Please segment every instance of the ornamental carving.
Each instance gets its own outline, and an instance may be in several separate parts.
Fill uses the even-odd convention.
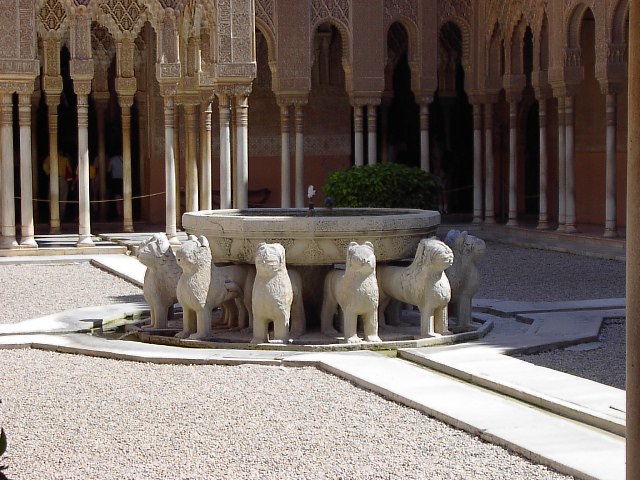
[[[315,26],[329,19],[334,19],[339,21],[351,31],[349,0],[313,0],[311,7],[311,26]]]
[[[255,4],[256,12],[256,18],[261,20],[264,24],[269,30],[271,34],[275,34],[274,7],[274,0],[256,0]]]
[[[399,16],[401,16],[412,19],[416,19],[418,17],[417,10],[418,12],[416,0],[385,0],[384,7],[384,13],[385,23],[389,23]]]
[[[145,18],[144,13],[148,10],[145,5],[139,5],[137,0],[105,0],[99,5],[104,14],[110,17],[121,32],[128,32],[137,33],[143,25]]]
[[[42,26],[47,31],[60,31],[64,21],[67,19],[67,13],[60,0],[45,0],[45,1],[39,12],[38,17]]]
[[[467,20],[471,20],[472,10],[471,0],[443,0],[440,4],[440,22],[441,24],[452,18],[462,18]]]

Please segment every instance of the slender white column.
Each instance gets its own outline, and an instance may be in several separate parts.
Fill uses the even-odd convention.
[[[179,104],[174,104],[174,110],[173,135],[174,173],[174,194],[176,201],[176,207],[175,211],[176,217],[174,222],[178,227],[181,223],[181,189],[180,174],[181,164],[180,166],[182,152],[181,151],[181,139],[183,134],[181,131],[181,127],[183,124],[180,117],[180,111]]]
[[[356,166],[360,166],[364,165],[363,150],[363,124],[362,107],[358,105],[354,105],[354,143],[355,141],[354,149],[355,157],[354,161]]]
[[[565,104],[566,144],[566,192],[565,209],[566,215],[565,232],[572,233],[577,231],[576,226],[575,169],[575,154],[574,121],[574,96],[567,96]]]
[[[79,199],[79,239],[76,246],[90,246],[94,245],[91,234],[90,217],[89,173],[89,153],[88,130],[88,96],[90,89],[90,83],[87,89],[87,85],[83,85],[82,91],[76,91],[77,101],[78,131],[78,177]]]
[[[197,151],[197,131],[195,105],[189,104],[184,104],[186,139],[185,166],[186,196],[186,211],[190,212],[198,210],[198,182]]]
[[[430,161],[429,128],[429,102],[423,100],[420,104],[420,161],[421,169],[427,172],[430,172]]]
[[[485,223],[495,223],[494,200],[494,161],[493,138],[493,103],[486,103],[484,111],[485,115],[485,201]]]
[[[97,166],[98,182],[98,193],[97,198],[101,201],[106,199],[107,187],[107,182],[106,169],[107,165],[106,158],[105,135],[105,115],[107,103],[107,99],[97,99],[94,93],[94,97],[96,108],[96,114],[97,136],[98,150],[97,154],[98,158]],[[106,201],[99,204],[100,217],[104,219],[106,217],[107,205]]]
[[[19,94],[19,120],[20,142],[20,166],[21,204],[21,239],[20,244],[23,246],[38,247],[34,237],[35,233],[34,227],[32,169],[32,158],[31,117],[31,94]]]
[[[201,162],[200,169],[201,173],[200,180],[200,208],[203,210],[209,210],[212,208],[211,175],[211,156],[212,142],[211,138],[212,118],[212,110],[211,103],[209,102],[200,105],[201,117],[201,139],[200,143],[201,153]]]
[[[50,220],[50,234],[60,234],[60,210],[59,197],[58,146],[58,119],[57,108],[59,104],[59,93],[54,94],[46,94],[46,98],[48,109],[49,143],[49,198]]]
[[[230,100],[227,94],[217,93],[219,101],[220,143],[220,209],[228,209],[232,207],[231,168],[231,154],[230,131]]]
[[[604,236],[610,238],[618,237],[617,227],[616,206],[616,180],[617,130],[617,96],[614,92],[606,95],[606,120],[607,124],[606,137],[606,199],[605,212],[606,212]]]
[[[13,159],[14,155],[13,146],[13,103],[12,94],[3,92],[1,95],[1,109],[0,113],[1,121],[0,127],[1,151],[1,175],[2,187],[1,191],[2,197],[2,223],[0,245],[3,248],[10,248],[18,246],[16,239],[15,216],[14,183],[14,166]]]
[[[281,105],[280,108],[281,145],[281,208],[290,208],[291,204],[291,183],[290,160],[290,144],[289,105]]]
[[[513,226],[517,225],[517,102],[513,99],[509,104],[509,123],[510,127],[509,142],[509,194],[508,217],[507,226]]]
[[[303,208],[305,201],[304,174],[304,115],[301,104],[296,103],[294,107],[295,123],[295,141],[296,145],[295,156],[295,204],[297,208]]]
[[[540,98],[539,101],[539,216],[537,229],[546,229],[549,227],[548,222],[547,199],[547,186],[548,166],[547,143],[546,137],[547,117],[546,98]]]
[[[566,183],[566,142],[565,119],[565,97],[560,96],[558,99],[558,226],[557,231],[564,231],[566,222],[566,205],[565,201]]]
[[[176,176],[174,134],[174,121],[175,115],[174,98],[171,96],[164,96],[164,112],[165,134],[165,178],[166,212],[166,234],[171,243],[179,243],[177,236],[176,213]]]
[[[367,119],[368,141],[368,165],[375,165],[377,162],[377,140],[376,135],[377,131],[376,118],[377,120],[376,111],[376,105],[370,104],[367,107]]]
[[[483,196],[482,185],[482,109],[480,103],[473,103],[473,128],[474,148],[473,179],[473,223],[482,223],[482,200]]]
[[[237,208],[244,209],[248,208],[248,96],[243,94],[239,94],[235,96],[236,100],[235,109],[236,114],[237,150],[237,175],[236,190]]]
[[[128,96],[120,95],[119,98],[121,109],[123,157],[123,226],[124,232],[133,232],[132,191],[132,169],[131,146],[131,106],[133,102],[133,96]]]

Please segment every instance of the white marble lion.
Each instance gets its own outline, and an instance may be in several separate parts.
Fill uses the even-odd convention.
[[[168,326],[169,311],[177,301],[177,295],[176,290],[182,271],[177,262],[169,241],[165,233],[155,233],[140,244],[137,255],[138,260],[147,267],[144,278],[143,291],[144,297],[150,307],[150,323],[149,328],[164,329]]]
[[[448,329],[447,305],[451,297],[451,289],[444,270],[452,265],[454,256],[452,250],[443,242],[434,238],[420,240],[413,262],[408,267],[402,267],[386,265],[378,267],[378,278],[380,293],[379,316],[382,318],[391,299],[417,306],[420,312],[421,336],[425,337],[437,334],[446,335],[451,333]]]
[[[351,242],[348,248],[345,271],[333,270],[325,276],[323,301],[321,312],[321,328],[323,333],[330,336],[335,336],[339,333],[333,328],[333,318],[338,306],[342,308],[343,320],[343,333],[345,340],[349,343],[357,343],[361,341],[357,334],[357,326],[358,316],[362,317],[364,334],[364,340],[370,342],[381,342],[378,332],[378,307],[379,297],[378,284],[376,278],[376,260],[373,246],[369,241],[361,245],[355,242]]]
[[[475,263],[486,253],[486,246],[483,240],[467,233],[466,231],[450,230],[443,241],[452,249],[454,256],[453,265],[444,271],[448,278],[451,288],[451,298],[449,306],[450,315],[457,318],[455,331],[466,331],[471,328],[472,312],[472,301],[473,297],[480,287],[480,276]]]
[[[285,248],[279,243],[269,244],[262,242],[257,245],[255,257],[256,275],[253,286],[252,297],[253,323],[253,337],[250,343],[263,343],[268,341],[268,326],[271,321],[274,326],[274,335],[273,342],[287,344],[289,339],[291,308],[293,301],[293,292],[291,280],[287,271],[286,265]]]

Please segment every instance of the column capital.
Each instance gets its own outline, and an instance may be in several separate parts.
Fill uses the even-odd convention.
[[[551,84],[553,92],[553,96],[557,98],[564,97],[572,97],[576,95],[578,91],[579,85],[575,84],[569,84],[564,82],[562,83],[553,83]]]
[[[177,94],[177,82],[160,81],[159,84],[160,95],[163,97],[171,97],[173,101],[173,99]]]
[[[247,97],[251,94],[252,90],[252,84],[248,83],[220,83],[215,86],[216,94],[221,93],[231,96],[243,96]]]
[[[382,100],[381,97],[381,92],[370,92],[368,93],[362,92],[358,93],[352,93],[350,96],[350,102],[353,107],[361,107],[369,105],[380,105]]]
[[[79,96],[88,96],[91,92],[91,80],[74,80],[73,83],[74,92]]]
[[[137,88],[137,81],[135,77],[117,77],[115,80],[115,90],[119,96],[132,96],[136,94]]]
[[[276,93],[276,101],[279,106],[300,105],[306,105],[308,102],[309,91],[280,91]]]

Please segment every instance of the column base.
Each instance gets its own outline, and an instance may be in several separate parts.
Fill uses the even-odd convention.
[[[479,216],[474,216],[472,220],[472,224],[479,224],[483,223],[483,219]]]
[[[180,246],[182,244],[181,243],[177,236],[177,233],[171,233],[167,232],[167,235],[170,245]]]
[[[134,232],[134,228],[132,224],[130,225],[125,224],[123,227],[123,231],[126,233],[132,233]]]
[[[49,232],[50,234],[55,235],[60,234],[61,232],[60,226],[55,227],[51,226]]]
[[[18,247],[19,245],[15,238],[16,237],[1,237],[0,242],[0,249],[13,249]]]
[[[509,219],[505,226],[508,226],[513,227],[518,226],[518,223],[516,219]]]
[[[80,247],[85,246],[95,246],[95,243],[93,242],[92,235],[88,234],[90,235],[80,235],[79,238],[78,243],[77,241],[76,246]]]
[[[566,231],[566,226],[563,224],[559,224],[556,229],[556,232],[563,233]]]
[[[536,228],[538,230],[547,230],[549,229],[549,225],[547,221],[539,221],[539,222]]]
[[[494,224],[496,223],[495,218],[493,214],[489,215],[486,215],[484,221],[485,224]]]
[[[21,240],[20,245],[21,247],[34,248],[38,248],[38,245],[34,238],[35,237],[29,236],[31,237],[26,237]]]
[[[603,236],[605,238],[617,238],[620,236],[615,228],[607,228],[604,233]]]
[[[564,232],[567,233],[577,233],[578,231],[578,230],[574,224],[566,224],[564,227]]]

